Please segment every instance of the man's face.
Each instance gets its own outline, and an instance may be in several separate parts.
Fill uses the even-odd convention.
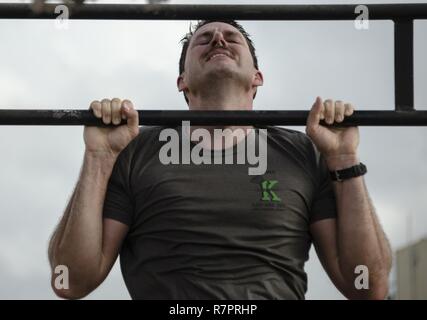
[[[217,79],[233,78],[249,87],[257,86],[262,84],[262,75],[254,66],[254,62],[248,45],[244,36],[234,27],[226,23],[218,22],[213,22],[205,25],[197,30],[192,37],[188,49],[185,62],[185,70],[182,75],[178,78],[178,86],[180,91],[187,90],[191,91],[201,86],[210,84],[212,80]]]

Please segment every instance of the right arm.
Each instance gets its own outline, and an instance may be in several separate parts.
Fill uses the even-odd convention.
[[[85,127],[85,137],[86,149],[84,155],[84,159],[79,179],[62,218],[52,236],[48,251],[52,272],[51,284],[54,291],[59,297],[74,299],[84,297],[96,288],[106,277],[114,264],[119,252],[121,244],[128,230],[128,226],[118,221],[102,217],[102,210],[108,183],[116,160],[120,152],[138,133],[138,112],[131,107],[130,111],[125,110],[120,100],[114,98],[113,101],[105,100],[100,103],[95,100],[91,105],[95,115],[103,118],[104,123],[120,123],[120,118],[127,119],[127,125],[107,128]],[[65,265],[69,272],[69,289],[55,289],[55,267],[59,265]]]

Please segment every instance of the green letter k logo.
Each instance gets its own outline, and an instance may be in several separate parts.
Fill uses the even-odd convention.
[[[262,200],[265,201],[274,201],[278,202],[282,200],[275,194],[275,193],[272,189],[278,182],[277,180],[266,180],[262,182]]]

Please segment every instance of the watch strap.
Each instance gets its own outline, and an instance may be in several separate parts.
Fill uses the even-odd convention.
[[[333,171],[330,171],[330,175],[332,180],[335,181],[342,181],[355,177],[361,176],[367,173],[367,168],[361,161],[359,164],[345,169]]]

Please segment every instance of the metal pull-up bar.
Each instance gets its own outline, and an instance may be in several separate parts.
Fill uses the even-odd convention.
[[[355,11],[359,4],[337,5],[164,5],[142,4],[95,4],[67,5],[69,19],[124,20],[183,20],[206,19],[269,20],[354,20],[359,15]],[[413,19],[427,19],[427,4],[373,4],[367,6],[370,20],[394,20],[395,110],[357,111],[339,126],[355,125],[374,126],[427,126],[427,111],[418,111],[414,109]],[[308,111],[159,111],[139,111],[140,123],[150,125],[175,124],[187,119],[196,124],[246,124],[305,125]],[[7,110],[0,110],[0,125],[103,125],[101,120],[90,114],[88,110]],[[31,3],[0,3],[0,19],[55,19],[59,15],[54,11],[60,4],[45,4],[35,12]]]
[[[95,4],[67,5],[70,19],[119,20],[182,20],[215,19],[256,20],[354,20],[357,15],[354,10],[359,4],[337,5],[207,5],[197,4],[185,5],[181,4],[175,5],[147,4]],[[369,10],[369,20],[400,20],[427,19],[427,4],[373,4],[367,6]],[[55,19],[58,15],[54,9],[60,4],[44,4],[41,9],[34,11],[31,3],[1,3],[0,8],[0,19]]]
[[[139,110],[139,123],[142,125],[179,125],[184,121],[189,121],[195,125],[213,125],[217,124],[228,125],[288,125],[292,126],[305,125],[309,112],[305,111],[205,111],[196,111],[174,110],[169,111],[153,110]],[[72,125],[105,126],[100,119],[94,117],[92,111],[86,110],[0,110],[0,125]],[[333,124],[333,126],[345,127],[358,125],[365,126],[423,126],[427,125],[427,111],[354,111],[353,115],[344,119],[343,122]],[[320,121],[323,125],[328,126],[325,121]],[[126,123],[122,119],[122,124]]]

